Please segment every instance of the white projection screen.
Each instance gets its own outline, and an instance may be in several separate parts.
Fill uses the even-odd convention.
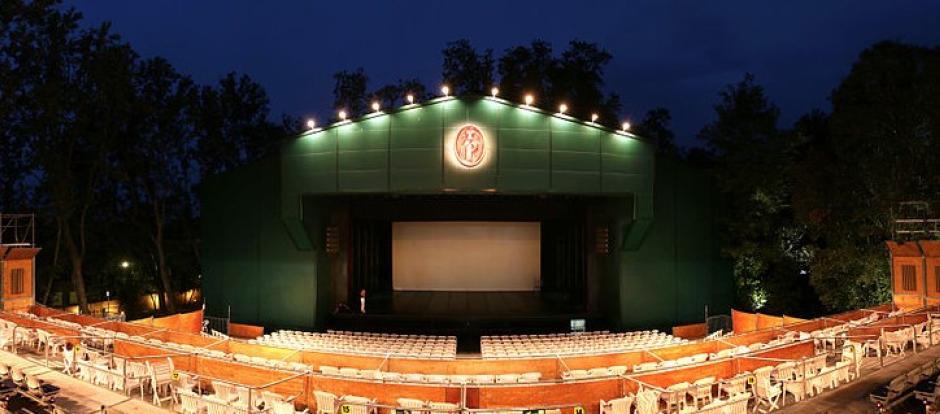
[[[540,281],[540,222],[498,222],[464,221],[460,222],[394,222],[392,226],[392,249],[393,289],[397,291],[538,291]]]

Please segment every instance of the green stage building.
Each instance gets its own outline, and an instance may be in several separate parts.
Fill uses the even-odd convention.
[[[206,179],[201,190],[203,287],[208,316],[231,316],[231,321],[275,328],[320,329],[331,326],[378,329],[498,332],[566,328],[571,320],[586,319],[589,329],[600,326],[623,330],[702,322],[706,314],[728,314],[732,296],[730,266],[719,257],[714,216],[719,200],[707,175],[673,160],[656,160],[653,144],[636,135],[496,98],[461,98],[445,97],[315,129],[285,142],[276,156]],[[367,291],[367,313],[361,313],[360,291]]]

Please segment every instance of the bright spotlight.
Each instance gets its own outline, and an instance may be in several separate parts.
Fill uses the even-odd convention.
[[[530,106],[534,102],[534,98],[531,94],[527,94],[524,98],[525,105]]]
[[[446,85],[443,85],[441,88],[441,92],[443,96],[449,96],[450,92],[450,88]]]
[[[314,119],[309,119],[306,121],[306,125],[308,129],[314,129],[316,125],[316,123]]]
[[[495,97],[499,94],[499,90],[497,87],[493,87],[492,89],[491,87],[491,94],[494,98]]]
[[[564,114],[567,110],[568,108],[566,104],[563,103],[559,105],[559,113]]]
[[[406,97],[406,102],[407,100],[408,104],[413,104],[415,100],[415,99],[413,94],[408,94]]]
[[[596,122],[598,120],[599,116],[597,113],[592,113],[591,116],[591,122]]]
[[[374,101],[371,106],[371,107],[374,112],[378,112],[380,109],[380,104],[378,101]]]
[[[129,268],[130,264],[129,262],[125,260],[120,263],[121,268],[125,269]]]
[[[622,130],[625,131],[625,132],[630,130],[631,126],[630,122],[623,122],[622,126]]]
[[[347,118],[347,114],[345,110],[341,110],[338,112],[338,116],[340,120],[346,120]]]

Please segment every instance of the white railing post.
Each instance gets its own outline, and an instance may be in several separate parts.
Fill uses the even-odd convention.
[[[884,346],[884,328],[880,328],[880,333],[881,333],[878,339],[878,353],[879,363],[881,367],[884,367],[884,361],[883,354],[882,350]]]

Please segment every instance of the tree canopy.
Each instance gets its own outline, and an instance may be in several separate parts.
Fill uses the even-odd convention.
[[[142,59],[107,23],[83,29],[81,14],[54,1],[11,0],[0,8],[0,118],[4,123],[0,168],[0,209],[30,209],[40,211],[39,239],[52,248],[53,255],[40,255],[41,300],[48,301],[57,280],[67,283],[64,292],[74,291],[80,309],[87,310],[90,296],[97,300],[114,291],[114,298],[127,294],[133,303],[142,287],[151,286],[164,295],[161,304],[167,312],[175,311],[175,292],[192,287],[199,273],[196,231],[199,211],[194,191],[203,177],[232,169],[270,154],[287,131],[268,120],[268,99],[263,88],[248,76],[231,73],[214,85],[198,85],[163,58]],[[134,262],[134,269],[117,270],[120,261]],[[56,277],[68,273],[67,281]]]

